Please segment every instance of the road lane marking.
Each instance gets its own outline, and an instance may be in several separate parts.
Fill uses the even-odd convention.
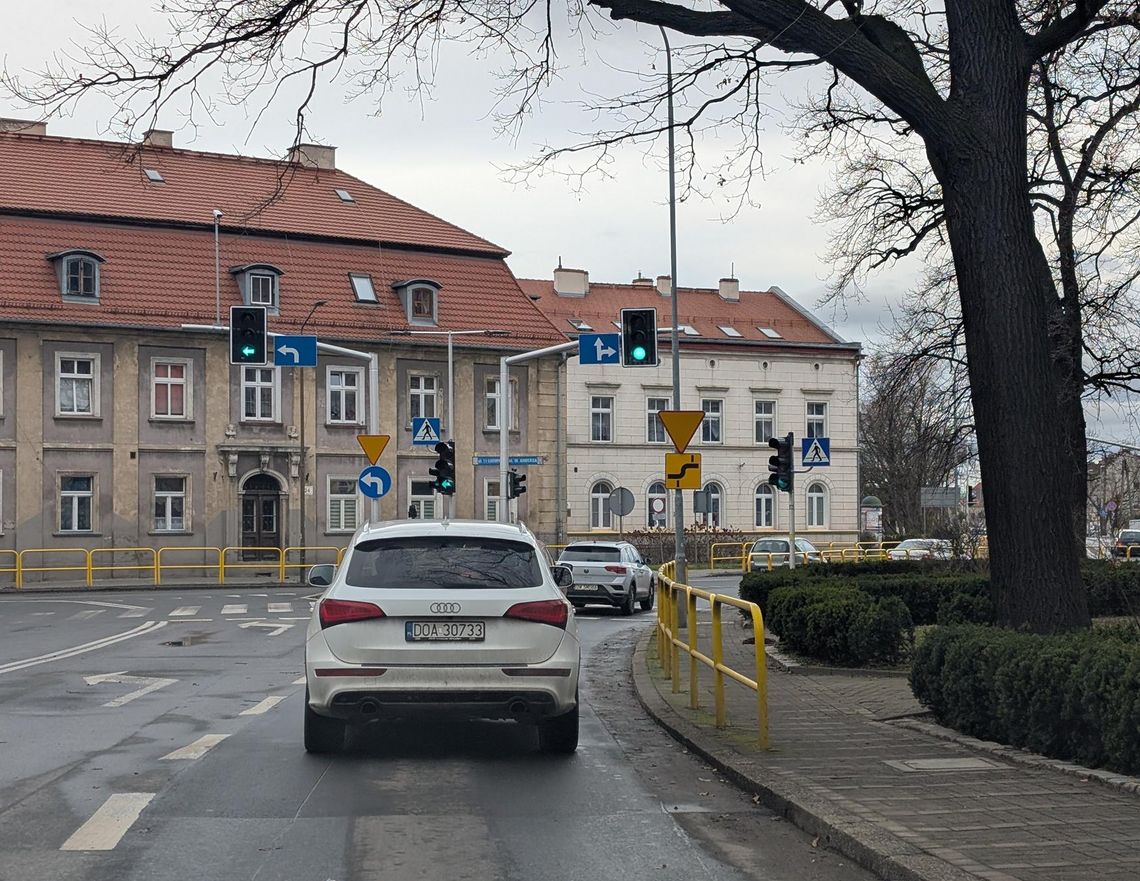
[[[275,613],[292,612],[292,604],[288,602],[284,602],[282,603],[268,603],[268,612]]]
[[[149,612],[150,612],[153,607],[134,607],[131,611],[125,612],[117,616],[120,618],[133,618],[142,617]]]
[[[60,849],[66,851],[102,851],[114,849],[124,835],[138,818],[142,811],[156,794],[135,792],[114,794],[80,827],[63,844]]]
[[[239,715],[244,716],[264,714],[271,709],[284,700],[285,696],[271,696],[264,699],[257,704],[240,712]]]
[[[0,675],[24,669],[33,666],[53,661],[66,659],[74,656],[110,646],[120,642],[151,633],[167,625],[166,621],[149,621],[124,633],[35,657],[11,662],[0,666]]]
[[[168,617],[187,617],[196,615],[202,606],[186,606],[184,607],[180,607],[171,612]]]
[[[51,616],[57,613],[50,611],[48,612],[34,612],[30,614],[33,616]]]
[[[254,628],[266,628],[272,631],[267,636],[274,636],[282,634],[295,625],[288,623],[269,622],[261,620],[254,620],[240,623],[239,627],[243,629]]]
[[[221,612],[222,615],[227,615],[246,614],[248,607],[246,604],[227,604],[222,607]]]
[[[171,752],[160,759],[164,761],[183,760],[192,760],[200,758],[212,748],[229,736],[225,734],[211,734],[205,735],[188,745]]]
[[[292,682],[293,685],[302,685],[307,684],[306,676],[302,676]]]
[[[83,677],[88,685],[95,685],[105,683],[135,684],[140,683],[148,683],[144,687],[103,704],[104,707],[114,708],[122,706],[151,692],[167,686],[179,680],[171,678],[149,677],[126,675],[126,671]]]

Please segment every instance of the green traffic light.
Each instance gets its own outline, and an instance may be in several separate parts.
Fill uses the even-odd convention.
[[[454,488],[454,481],[445,478],[441,482],[441,487],[446,490]]]
[[[248,357],[252,357],[256,351],[254,347],[250,345],[242,346],[241,352],[243,356]]]
[[[642,361],[646,359],[647,355],[646,349],[642,346],[634,346],[631,352],[632,356],[635,361]]]

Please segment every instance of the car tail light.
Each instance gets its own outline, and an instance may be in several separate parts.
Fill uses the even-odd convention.
[[[627,567],[620,565],[606,565],[605,568],[606,571],[613,572],[619,574],[625,574],[627,571]]]
[[[327,628],[337,624],[385,617],[385,613],[379,606],[368,602],[326,599],[321,601],[319,608],[319,618],[322,628]]]
[[[515,604],[508,609],[504,617],[536,622],[547,624],[563,629],[567,626],[568,614],[566,604],[559,600],[543,600]]]

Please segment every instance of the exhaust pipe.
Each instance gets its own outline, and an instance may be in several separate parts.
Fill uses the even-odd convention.
[[[508,710],[512,715],[517,717],[527,715],[529,711],[529,707],[526,701],[521,698],[515,698],[510,701],[508,705]]]
[[[361,702],[359,709],[362,715],[375,715],[379,713],[380,708],[378,703],[374,700],[365,700]]]

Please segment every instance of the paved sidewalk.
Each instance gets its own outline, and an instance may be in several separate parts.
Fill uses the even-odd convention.
[[[644,706],[665,728],[761,799],[828,844],[890,881],[1086,881],[1140,880],[1140,796],[1054,770],[1015,764],[998,755],[971,749],[886,720],[922,712],[903,678],[779,672],[768,666],[771,751],[760,751],[755,739],[755,693],[730,680],[726,682],[729,728],[714,728],[711,670],[700,664],[701,710],[688,709],[688,657],[682,654],[682,692],[676,695],[657,662],[655,630],[649,633],[634,657],[634,682]],[[753,646],[742,644],[746,631],[726,627],[726,662],[743,672],[752,670]],[[699,634],[707,649],[709,630],[702,626]]]

